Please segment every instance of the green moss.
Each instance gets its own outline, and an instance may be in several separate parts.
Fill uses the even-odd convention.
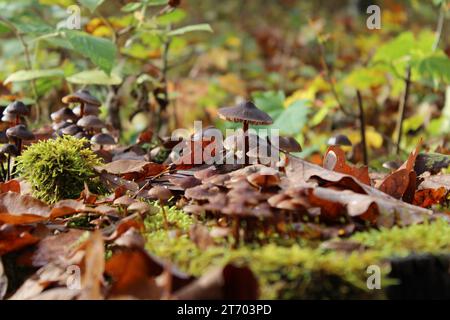
[[[94,166],[101,164],[101,160],[91,149],[86,146],[88,142],[86,139],[79,139],[69,136],[64,136],[54,140],[52,139],[35,143],[28,147],[17,159],[17,169],[21,176],[25,178],[31,184],[34,196],[49,203],[57,202],[58,200],[70,198],[77,198],[83,189],[85,181],[93,192],[98,191],[99,185],[98,181],[92,179],[95,175],[94,170]]]
[[[223,241],[202,251],[189,239],[187,231],[194,220],[189,215],[171,207],[168,211],[168,218],[174,228],[169,231],[164,230],[161,212],[146,219],[147,250],[159,256],[168,259],[189,274],[200,276],[213,266],[222,266],[229,262],[249,265],[258,278],[261,289],[261,297],[269,299],[303,299],[384,298],[385,290],[368,290],[366,286],[367,274],[367,267],[374,264],[380,266],[382,274],[382,287],[385,288],[395,282],[387,277],[391,267],[386,259],[397,256],[405,256],[413,252],[420,253],[439,253],[450,252],[450,227],[447,222],[440,220],[433,223],[412,226],[407,228],[397,228],[359,233],[353,236],[351,240],[360,242],[369,248],[364,251],[355,251],[350,254],[317,248],[317,244],[301,242],[282,245],[275,243],[264,245],[244,245],[234,250]]]

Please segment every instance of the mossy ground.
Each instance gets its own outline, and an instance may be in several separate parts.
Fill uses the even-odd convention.
[[[147,250],[176,264],[181,270],[196,276],[201,276],[209,268],[223,265],[229,262],[249,265],[258,278],[261,289],[261,298],[272,299],[288,299],[297,298],[302,299],[385,298],[385,287],[395,282],[386,277],[390,270],[388,259],[394,257],[403,257],[413,253],[450,253],[450,225],[442,220],[421,225],[358,233],[349,239],[359,242],[368,249],[346,253],[323,249],[315,243],[301,241],[281,243],[277,241],[266,245],[245,244],[234,250],[224,241],[201,251],[189,238],[187,232],[194,221],[192,217],[175,208],[168,208],[167,213],[172,228],[168,231],[164,230],[162,213],[146,218]],[[382,274],[382,290],[368,290],[366,285],[367,267],[374,264],[380,266]]]

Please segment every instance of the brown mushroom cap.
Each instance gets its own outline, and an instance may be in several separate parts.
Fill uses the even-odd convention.
[[[124,195],[114,200],[113,204],[115,205],[122,206],[128,206],[135,202],[137,202],[138,201],[132,198],[127,195]]]
[[[64,107],[54,112],[50,115],[52,120],[55,122],[58,122],[70,120],[70,121],[75,122],[77,118],[77,117],[71,109],[67,107]]]
[[[25,115],[29,114],[30,110],[20,101],[14,101],[8,105],[4,111],[4,113],[9,113],[15,115]]]
[[[112,145],[116,144],[116,143],[114,139],[111,135],[104,133],[100,133],[95,135],[90,139],[91,143],[99,145]]]
[[[343,146],[352,146],[352,144],[348,137],[347,136],[342,134],[338,134],[330,138],[327,143],[328,145]]]
[[[99,109],[99,107],[91,104],[86,104],[83,111],[85,116],[89,115],[93,115],[98,116],[100,112]],[[80,115],[81,117],[81,108],[78,104],[73,110],[74,114],[79,117]]]
[[[77,125],[83,128],[92,129],[100,129],[105,127],[105,125],[97,116],[91,115],[87,115],[89,116],[85,116],[78,120]]]
[[[89,91],[85,89],[81,89],[72,94],[70,94],[62,98],[62,101],[64,104],[77,103],[91,104],[95,106],[100,106],[101,102],[95,97],[91,95]]]
[[[33,140],[35,137],[33,133],[27,129],[25,125],[21,124],[15,126],[8,129],[7,128],[6,135],[9,137],[18,138],[16,139],[25,140]]]
[[[75,124],[71,124],[65,127],[60,130],[62,134],[67,135],[75,135],[82,130],[82,129]]]
[[[172,192],[168,189],[164,187],[158,186],[156,186],[154,187],[148,191],[148,194],[149,198],[154,199],[166,201],[170,199],[172,196]]]
[[[83,138],[90,139],[91,136],[85,132],[83,131],[81,131],[77,133],[74,136],[74,137],[79,139]]]
[[[287,152],[301,152],[302,150],[302,148],[300,144],[292,137],[286,137],[280,136],[279,139],[279,148],[284,151]]]
[[[52,126],[53,130],[58,131],[71,125],[72,123],[66,121],[62,121],[57,123],[52,124]]]
[[[0,147],[0,154],[8,154],[12,156],[18,156],[19,154],[19,152],[17,146],[13,144],[7,143],[9,144],[5,144]]]
[[[273,123],[273,119],[266,113],[255,106],[253,102],[248,101],[236,105],[238,106],[221,108],[217,111],[219,115],[222,119],[234,122],[246,122],[257,125],[268,125]]]

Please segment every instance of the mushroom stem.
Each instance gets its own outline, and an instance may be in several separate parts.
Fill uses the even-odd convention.
[[[16,125],[20,124],[20,115],[18,114],[16,114],[15,121],[15,125]]]
[[[164,226],[167,232],[169,229],[169,225],[165,209],[164,203],[161,200],[159,201],[162,211],[164,223]]]
[[[7,156],[7,171],[6,180],[7,182],[10,178],[11,174],[10,167],[11,160],[10,156],[11,157],[9,153]]]
[[[233,248],[237,248],[239,244],[240,237],[239,233],[240,225],[240,218],[236,216],[233,221],[233,234],[235,241],[233,245]]]
[[[249,123],[248,121],[244,121],[243,124],[244,142],[244,166],[248,164],[249,163],[249,159],[247,154],[249,146],[248,131],[249,127]]]
[[[22,139],[17,139],[17,143],[18,153],[20,156],[22,149]]]
[[[7,171],[6,173],[3,163],[3,161],[0,165],[1,175],[2,181],[6,181],[7,175]]]
[[[80,102],[80,117],[81,119],[84,115],[85,102],[84,104],[84,102]]]

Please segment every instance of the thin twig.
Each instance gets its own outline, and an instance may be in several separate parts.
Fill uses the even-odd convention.
[[[361,93],[358,89],[356,92],[357,93],[357,97],[359,110],[360,132],[361,136],[361,141],[363,149],[363,157],[364,165],[368,165],[368,156],[366,140],[366,136],[365,131],[366,133],[365,126],[365,117],[362,99]]]
[[[439,16],[435,34],[436,34],[434,43],[433,44],[432,50],[435,51],[438,47],[440,40],[444,24],[445,18],[445,9],[446,1],[443,1],[440,7],[439,12]]]
[[[9,27],[13,32],[23,47],[25,58],[27,68],[30,72],[32,69],[31,56],[29,50],[28,45],[25,41],[20,31],[8,20],[0,16],[0,21],[1,21]],[[31,85],[33,93],[35,99],[36,109],[36,117],[38,121],[40,118],[40,114],[41,108],[37,91],[35,80],[31,80]]]
[[[399,111],[397,125],[397,134],[398,132],[397,139],[396,154],[398,155],[400,151],[401,137],[402,139],[403,124],[405,113],[406,108],[408,100],[411,81],[411,68],[412,67],[408,66],[406,75],[405,86],[404,94],[402,99],[400,102],[399,107]]]

